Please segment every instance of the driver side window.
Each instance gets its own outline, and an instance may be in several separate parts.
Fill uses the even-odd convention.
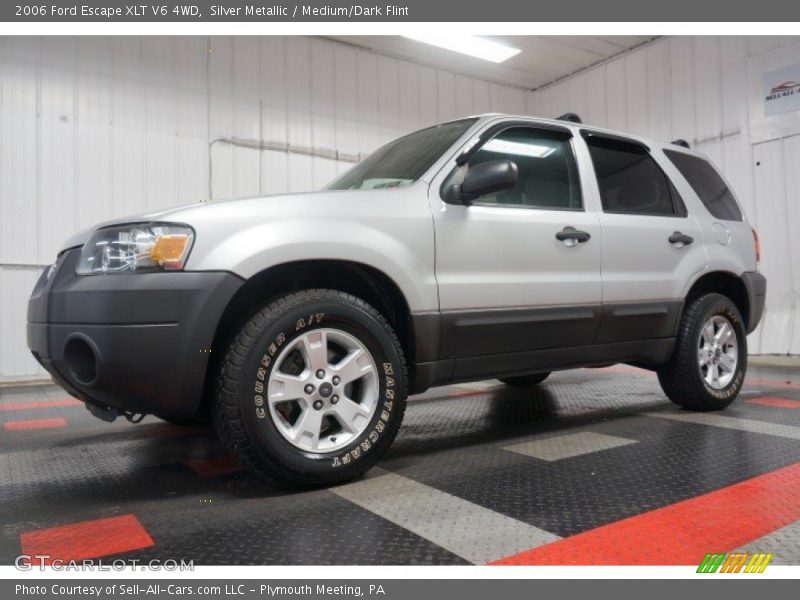
[[[483,145],[471,158],[468,163],[470,167],[487,161],[510,160],[517,165],[519,176],[518,184],[512,189],[483,196],[476,200],[474,204],[482,204],[556,210],[582,210],[582,201],[578,171],[568,134],[556,131],[523,127],[515,127],[503,131]]]

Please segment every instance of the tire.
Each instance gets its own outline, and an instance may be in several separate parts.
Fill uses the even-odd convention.
[[[218,378],[214,421],[219,436],[227,447],[247,469],[257,475],[300,486],[321,486],[337,484],[358,477],[372,467],[391,445],[402,421],[407,393],[407,371],[401,344],[390,326],[380,313],[361,299],[337,290],[312,289],[289,294],[271,302],[253,315],[235,337],[224,358]],[[358,356],[358,363],[348,362],[356,371],[338,371],[345,363],[343,357]],[[324,365],[324,379],[319,379],[320,371],[311,364]],[[349,396],[361,398],[361,403],[349,400]],[[314,393],[308,393],[309,385],[314,386]],[[351,383],[343,383],[356,373]]]
[[[530,375],[505,378],[500,379],[501,382],[512,387],[533,387],[543,382],[551,373],[548,372]]]
[[[669,363],[658,370],[658,379],[665,394],[675,403],[689,410],[708,411],[724,409],[736,399],[742,387],[747,365],[747,343],[745,329],[740,312],[730,299],[718,293],[711,293],[699,297],[686,307],[680,323],[674,351]],[[721,332],[723,323],[727,323],[733,330],[731,338],[736,343],[736,358],[734,367],[729,366],[730,345],[721,344],[719,352],[710,349],[703,339],[712,337],[717,340]],[[714,379],[709,370],[714,368],[715,363],[719,380],[712,386],[706,378]],[[703,329],[709,322],[713,323],[711,331]],[[708,363],[710,355],[716,356],[716,362]],[[701,360],[707,361],[704,367]],[[721,361],[726,361],[727,367]],[[722,358],[722,354],[729,358]]]

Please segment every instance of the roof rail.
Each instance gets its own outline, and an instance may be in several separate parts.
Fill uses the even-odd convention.
[[[572,112],[567,112],[555,118],[558,120],[581,124],[583,123],[581,118],[576,113]]]
[[[680,146],[688,149],[690,146],[688,142],[686,140],[679,138],[680,139],[673,140],[671,143],[674,145]]]

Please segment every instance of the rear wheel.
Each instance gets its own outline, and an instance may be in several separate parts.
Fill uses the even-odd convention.
[[[406,369],[399,341],[386,320],[373,308],[358,298],[335,290],[308,290],[287,295],[271,303],[255,314],[243,327],[229,349],[219,377],[215,423],[221,438],[242,464],[254,473],[301,485],[329,485],[352,479],[369,469],[390,446],[402,420],[406,395]]]
[[[685,310],[681,321],[674,352],[670,362],[658,371],[658,378],[663,390],[672,401],[686,409],[706,411],[723,409],[736,399],[743,384],[747,362],[747,343],[745,330],[741,315],[735,304],[727,297],[713,292],[694,300]]]
[[[512,387],[533,387],[543,382],[550,374],[550,372],[545,372],[532,375],[505,378],[501,378],[500,381]]]

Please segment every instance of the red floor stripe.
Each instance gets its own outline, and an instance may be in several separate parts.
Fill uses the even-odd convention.
[[[21,533],[20,540],[22,554],[33,556],[50,555],[44,563],[49,564],[54,560],[70,561],[101,557],[151,546],[155,543],[134,515],[129,514],[120,516],[87,521],[56,527]],[[38,559],[32,561],[38,564]]]
[[[78,400],[70,398],[65,398],[63,399],[40,401],[14,402],[8,402],[0,405],[0,412],[8,411],[34,409],[81,405],[84,404]]]
[[[760,397],[747,400],[748,403],[753,404],[757,404],[782,408],[791,409],[800,409],[800,401],[775,397]]]
[[[789,381],[772,379],[746,377],[745,382],[746,385],[753,385],[769,387],[780,389],[790,389],[795,390],[800,389],[800,383],[793,383]]]
[[[706,553],[729,551],[800,519],[800,462],[790,466],[684,501],[619,521],[501,559],[491,564],[506,565],[698,565]]]
[[[213,457],[203,458],[187,461],[186,465],[198,474],[204,477],[211,477],[229,475],[243,470],[241,466],[231,455],[224,455]]]
[[[4,424],[4,431],[16,431],[42,429],[64,427],[67,425],[67,421],[63,418],[51,418],[49,419],[39,419],[31,420],[9,421]]]

